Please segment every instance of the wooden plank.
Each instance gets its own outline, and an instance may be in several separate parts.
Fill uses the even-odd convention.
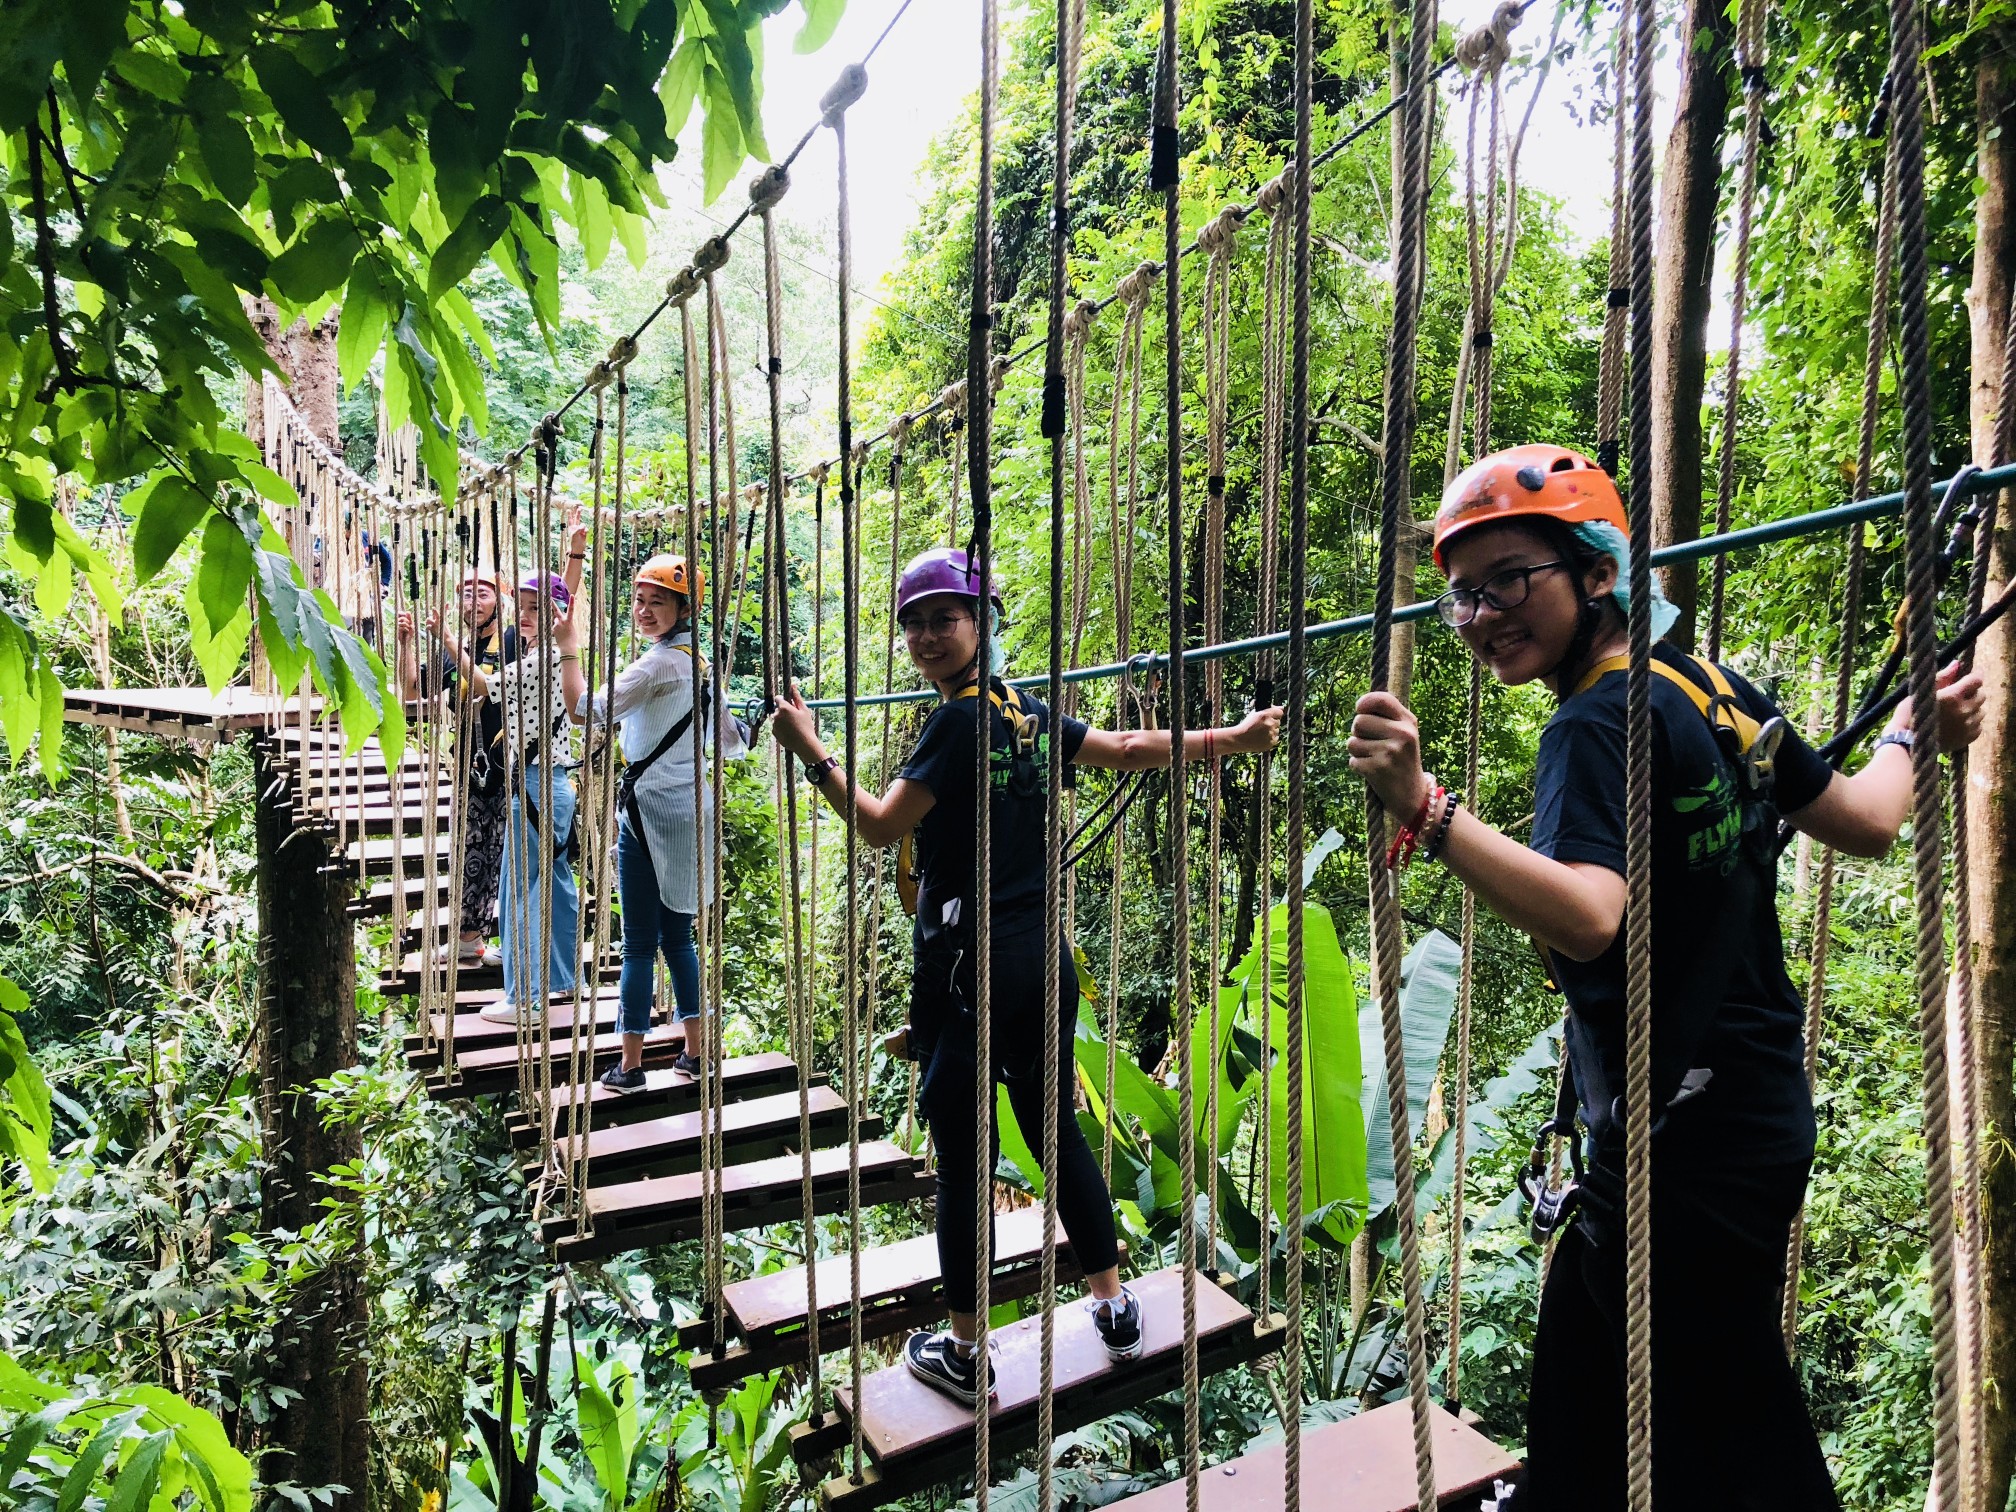
[[[679,1347],[701,1351],[688,1362],[695,1390],[724,1388],[758,1373],[806,1364],[807,1349],[805,1269],[800,1266],[731,1284],[723,1290],[735,1343],[717,1356],[707,1351],[712,1339],[712,1321],[704,1317],[679,1326]],[[927,1235],[862,1252],[862,1338],[878,1340],[932,1326],[946,1318],[935,1236]],[[996,1226],[995,1264],[990,1294],[997,1304],[1037,1295],[1041,1288],[1041,1207],[1032,1207],[1001,1215]],[[821,1354],[846,1348],[851,1337],[852,1290],[851,1257],[841,1254],[817,1265]],[[1080,1274],[1068,1242],[1060,1230],[1056,1271],[1060,1284],[1076,1281]]]
[[[699,1109],[592,1131],[589,1135],[589,1182],[594,1187],[697,1170],[701,1165],[703,1124]],[[721,1125],[725,1164],[738,1164],[769,1158],[797,1149],[800,1130],[798,1094],[791,1092],[727,1103],[714,1119]],[[847,1103],[828,1086],[808,1089],[810,1148],[818,1149],[846,1143],[849,1131]],[[871,1115],[861,1121],[861,1139],[878,1139],[883,1131],[882,1119]]]
[[[645,1087],[628,1093],[616,1093],[592,1081],[588,1085],[590,1128],[595,1128],[652,1118],[698,1106],[700,1089],[696,1078],[668,1066],[647,1069]],[[722,1066],[722,1094],[726,1102],[797,1089],[799,1077],[795,1063],[782,1052],[762,1052],[754,1055],[729,1057]],[[537,1128],[531,1110],[520,1110],[506,1116],[513,1143],[524,1149],[537,1143]],[[559,1136],[579,1088],[564,1085],[553,1090],[554,1134]],[[813,1086],[824,1085],[826,1077],[816,1072],[805,1080]]]
[[[502,993],[492,990],[458,990],[455,1001],[458,1011],[453,1018],[457,1050],[484,1048],[500,1043],[516,1042],[516,1025],[508,1021],[500,1022],[480,1017],[481,1006],[500,1000]],[[591,1001],[592,1018],[598,1027],[614,1028],[619,997],[614,987],[602,986]],[[553,998],[550,1021],[554,1031],[563,1034],[571,1031],[575,1018],[571,996],[556,994]],[[439,1040],[447,1034],[447,1015],[435,1013],[429,1016],[434,1037]]]
[[[518,1056],[514,1041],[465,1053],[458,1050],[456,1060],[457,1078],[452,1083],[438,1076],[428,1080],[429,1095],[437,1100],[488,1095],[517,1090]],[[665,1065],[678,1053],[683,1041],[673,1041],[670,1030],[661,1026],[645,1035],[643,1053],[646,1066]],[[621,1037],[613,1033],[597,1036],[590,1050],[590,1075],[599,1069],[600,1061],[614,1058],[621,1050]],[[556,1078],[571,1075],[571,1047],[565,1038],[555,1037],[550,1054]],[[415,1071],[429,1070],[426,1063],[414,1066]]]
[[[544,1225],[544,1235],[561,1262],[591,1258],[698,1237],[701,1231],[702,1176],[698,1172],[634,1182],[588,1193],[588,1204],[595,1232],[584,1236],[570,1235],[567,1220],[553,1220]],[[801,1157],[794,1154],[728,1167],[722,1174],[722,1206],[728,1231],[739,1231],[802,1216]],[[935,1177],[906,1152],[887,1142],[875,1141],[859,1146],[861,1201],[864,1206],[911,1200],[935,1188]],[[813,1151],[815,1213],[845,1211],[849,1196],[848,1149]]]
[[[65,690],[65,717],[80,722],[110,724],[123,728],[179,726],[183,738],[209,738],[264,728],[284,703],[273,696],[258,694],[248,687],[234,685],[213,696],[206,688],[92,689]],[[321,709],[320,696],[310,696],[311,715]],[[283,707],[294,708],[299,700],[289,694]]]
[[[380,976],[374,985],[382,997],[417,996],[421,990],[422,954],[416,950],[408,953],[402,960],[400,970],[395,974]],[[501,989],[503,980],[502,966],[458,967],[458,989]],[[599,971],[593,973],[595,980],[602,983],[615,982],[620,974],[620,946],[612,939],[610,952],[605,958]],[[592,939],[584,935],[580,942],[584,950],[581,969],[588,970],[589,964],[585,952],[592,948]]]
[[[1303,1431],[1301,1472],[1306,1506],[1311,1486],[1322,1488],[1317,1504],[1331,1512],[1413,1512],[1417,1505],[1411,1407],[1404,1401],[1379,1406],[1352,1418]],[[1517,1459],[1438,1405],[1431,1410],[1438,1506],[1472,1509],[1497,1479],[1515,1480],[1521,1467]],[[1285,1449],[1277,1444],[1204,1470],[1200,1478],[1200,1512],[1287,1512],[1284,1491]],[[1110,1505],[1131,1512],[1184,1512],[1187,1500],[1184,1482],[1179,1479]]]
[[[821,1485],[821,1502],[828,1512],[859,1512],[970,1472],[973,1454],[973,1411],[932,1389],[899,1363],[863,1380],[861,1418],[865,1445],[875,1462],[858,1483],[843,1473]],[[1088,1310],[1078,1303],[1058,1308],[1055,1320],[1055,1364],[1051,1397],[1056,1430],[1062,1432],[1183,1388],[1182,1271],[1174,1266],[1130,1282],[1144,1309],[1145,1348],[1140,1358],[1118,1363],[1108,1357]],[[990,1432],[996,1457],[1017,1453],[1035,1441],[1039,1377],[1040,1321],[1032,1317],[994,1332],[997,1391]],[[1197,1290],[1199,1368],[1213,1375],[1278,1348],[1285,1330],[1278,1316],[1261,1323],[1222,1288],[1201,1277]],[[837,1412],[817,1429],[803,1423],[792,1430],[792,1452],[802,1465],[823,1457],[849,1441],[852,1392],[843,1387],[836,1391]]]

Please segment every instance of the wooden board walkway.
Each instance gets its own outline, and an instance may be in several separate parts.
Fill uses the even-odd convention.
[[[647,1067],[645,1087],[629,1093],[617,1093],[592,1082],[586,1088],[591,1129],[644,1120],[699,1107],[700,1087],[697,1079],[669,1066]],[[795,1093],[800,1078],[798,1068],[788,1055],[774,1051],[727,1058],[722,1067],[722,1097],[728,1103],[788,1090]],[[507,1116],[506,1124],[515,1145],[526,1149],[538,1143],[535,1110],[519,1110]],[[552,1099],[555,1137],[562,1133],[569,1109],[581,1092],[577,1087],[555,1087]],[[812,1087],[825,1085],[825,1076],[815,1072],[804,1079]]]
[[[589,1192],[588,1203],[593,1233],[576,1237],[565,1220],[546,1224],[542,1234],[560,1261],[589,1259],[701,1236],[702,1177],[694,1173],[643,1180]],[[729,1232],[801,1218],[801,1156],[793,1154],[730,1166],[721,1173],[722,1205]],[[859,1146],[861,1201],[865,1206],[899,1202],[925,1196],[935,1187],[935,1176],[906,1151],[881,1140]],[[849,1196],[848,1149],[825,1149],[812,1152],[815,1213],[845,1211]]]
[[[698,1351],[688,1365],[692,1383],[701,1391],[730,1386],[751,1375],[807,1362],[809,1339],[805,1267],[797,1266],[729,1284],[722,1295],[730,1344],[718,1355],[711,1353],[712,1323],[707,1315],[679,1327],[679,1346]],[[933,1325],[946,1317],[935,1234],[929,1234],[863,1251],[861,1258],[861,1318],[863,1340],[879,1340]],[[1041,1289],[1042,1209],[1032,1206],[1002,1215],[997,1219],[991,1297],[997,1303],[1038,1295]],[[819,1261],[813,1270],[820,1320],[819,1345],[822,1354],[849,1347],[853,1306],[852,1257],[844,1254]],[[1060,1283],[1074,1282],[1080,1274],[1067,1238],[1058,1231],[1057,1272]]]
[[[1350,1418],[1303,1431],[1301,1473],[1304,1506],[1318,1506],[1334,1512],[1415,1512],[1417,1500],[1411,1407],[1403,1400],[1368,1410]],[[1521,1468],[1517,1459],[1439,1405],[1431,1409],[1438,1506],[1472,1512],[1498,1479],[1515,1480]],[[1205,1469],[1200,1478],[1199,1512],[1287,1512],[1284,1491],[1285,1450],[1278,1444]],[[1181,1478],[1108,1506],[1128,1512],[1185,1512],[1188,1494]]]
[[[970,1474],[974,1452],[974,1411],[925,1384],[899,1362],[863,1380],[860,1417],[868,1459],[859,1482],[844,1472],[823,1482],[819,1499],[828,1512],[862,1512],[913,1492]],[[1118,1363],[1109,1358],[1088,1309],[1081,1303],[1064,1304],[1056,1311],[1052,1403],[1055,1430],[1061,1433],[1183,1388],[1182,1272],[1172,1266],[1129,1282],[1143,1308],[1145,1343],[1141,1357]],[[1040,1378],[1040,1323],[1029,1318],[992,1332],[997,1389],[991,1420],[991,1447],[997,1459],[1027,1449],[1035,1440]],[[1279,1349],[1286,1328],[1279,1316],[1259,1321],[1227,1291],[1200,1275],[1196,1289],[1199,1368],[1208,1377]],[[854,1407],[849,1387],[835,1390],[837,1411],[818,1427],[801,1424],[792,1430],[792,1453],[801,1465],[811,1464],[849,1444]]]
[[[700,1110],[695,1110],[593,1129],[587,1135],[590,1185],[603,1186],[695,1171],[701,1168],[703,1122]],[[723,1103],[708,1122],[720,1125],[724,1165],[731,1167],[797,1150],[801,1133],[799,1094],[792,1092]],[[849,1134],[848,1103],[827,1085],[806,1089],[810,1148],[821,1149],[847,1143]],[[878,1139],[884,1130],[880,1116],[868,1115],[859,1121],[862,1140]],[[538,1169],[535,1161],[525,1167],[529,1180],[537,1177]]]

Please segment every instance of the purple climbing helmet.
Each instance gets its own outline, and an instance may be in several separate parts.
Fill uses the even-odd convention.
[[[521,593],[546,593],[551,599],[556,610],[564,614],[571,606],[571,593],[560,575],[549,572],[543,575],[535,573],[528,575],[520,581],[517,591]]]
[[[898,581],[896,611],[899,616],[913,603],[928,596],[944,593],[955,594],[975,601],[979,599],[977,566],[964,548],[937,547],[916,555],[905,567]],[[990,575],[988,596],[996,609],[1005,612],[999,579]]]

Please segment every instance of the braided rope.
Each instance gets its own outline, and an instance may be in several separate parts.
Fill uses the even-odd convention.
[[[1435,20],[1435,0],[1414,0],[1409,23],[1406,76],[1409,97],[1396,125],[1404,174],[1400,187],[1396,237],[1394,322],[1389,342],[1381,462],[1381,507],[1369,687],[1382,692],[1391,684],[1393,627],[1402,522],[1412,517],[1408,475],[1415,423],[1416,347],[1427,196],[1425,138],[1432,125],[1424,87]],[[1401,1261],[1404,1325],[1418,1505],[1425,1512],[1437,1507],[1427,1350],[1400,981],[1403,942],[1397,895],[1385,859],[1387,818],[1382,801],[1367,788],[1367,850],[1371,900],[1373,972],[1383,1034],[1395,1192],[1393,1203]],[[1300,454],[1306,427],[1308,318],[1302,268],[1298,266],[1294,445]],[[1290,853],[1290,1006],[1295,1013],[1302,985],[1299,856]],[[1291,546],[1291,573],[1300,579],[1307,532],[1304,519]],[[1299,581],[1290,591],[1299,619],[1305,592]],[[1299,1188],[1299,1156],[1290,1144],[1291,1180]],[[1300,1044],[1290,1049],[1290,1078],[1299,1074]],[[1290,1135],[1299,1133],[1300,1110],[1290,1108]],[[1300,1214],[1299,1201],[1290,1200],[1289,1219]],[[1291,781],[1302,758],[1291,752]],[[1306,677],[1306,667],[1291,674],[1291,685]],[[1299,1039],[1299,1026],[1291,1016],[1291,1041]],[[1306,488],[1306,458],[1297,458]],[[1291,784],[1291,811],[1301,803]],[[1300,1300],[1291,1294],[1291,1322]]]
[[[1630,453],[1633,470],[1630,497],[1631,564],[1626,739],[1627,890],[1626,931],[1626,1321],[1627,1504],[1631,1512],[1650,1512],[1653,1496],[1651,1225],[1651,832],[1652,808],[1651,689],[1652,501],[1651,496],[1653,303],[1652,298],[1653,64],[1657,43],[1654,0],[1632,0],[1624,18],[1633,31],[1631,108],[1630,231]]]
[[[1134,571],[1134,549],[1140,488],[1140,421],[1145,308],[1155,265],[1143,262],[1120,285],[1124,324],[1115,349],[1115,376],[1111,407],[1108,455],[1108,483],[1110,554],[1109,565],[1113,578],[1116,656],[1124,660],[1132,649],[1133,635],[1131,608]],[[1125,443],[1122,439],[1123,414],[1126,422]]]
[[[449,813],[451,824],[449,876],[452,922],[444,934],[451,955],[446,974],[442,1045],[442,1075],[450,1086],[459,1080],[455,1049],[459,963],[459,897],[466,866],[467,841],[468,763],[466,755],[476,722],[473,701],[463,698],[457,705],[456,758],[452,774]],[[388,767],[388,785],[392,794],[394,833],[399,834],[404,828],[403,774]],[[404,883],[403,865],[394,862],[394,897],[403,897]],[[437,933],[433,928],[422,931],[423,950],[432,949]],[[431,1034],[434,1015],[423,1010],[421,1017]],[[480,512],[477,517],[476,555],[480,556]],[[438,904],[437,888],[427,888],[429,900]],[[468,541],[458,522],[458,540]],[[461,569],[465,573],[475,564],[471,561]],[[361,805],[362,783],[360,767],[359,791]],[[395,855],[403,848],[395,841]],[[439,783],[435,773],[436,802]]]
[[[1736,59],[1744,86],[1745,118],[1740,188],[1738,193],[1731,295],[1730,338],[1724,384],[1715,534],[1729,531],[1737,482],[1737,448],[1740,420],[1742,336],[1747,304],[1750,250],[1763,137],[1765,98],[1764,54],[1765,0],[1740,0],[1736,41]],[[1714,561],[1706,654],[1711,661],[1720,659],[1724,620],[1728,557],[1718,553]]]
[[[1902,418],[1903,510],[1906,580],[1906,642],[1913,723],[1913,854],[1917,917],[1916,955],[1928,1192],[1934,1407],[1933,1495],[1945,1504],[1961,1505],[1961,1413],[1953,1222],[1953,1173],[1945,1019],[1946,974],[1937,696],[1936,555],[1938,550],[1931,504],[1931,379],[1926,301],[1928,268],[1924,172],[1925,147],[1921,74],[1923,40],[1916,0],[1892,0],[1890,69],[1897,186],[1899,400]]]
[[[1038,1508],[1048,1512],[1054,1501],[1056,1247],[1058,1219],[1059,1107],[1062,1091],[1060,999],[1064,988],[1059,959],[1065,946],[1063,842],[1063,743],[1053,735],[1046,748],[1044,892],[1043,1107],[1040,1158],[1044,1186],[1040,1272],[1040,1341],[1037,1442]],[[1050,488],[1048,705],[1053,723],[1064,699],[1066,433],[1068,428],[1065,362],[1070,200],[1069,171],[1082,39],[1083,0],[1058,0],[1054,167],[1052,187],[1045,401],[1041,427],[1049,442]]]
[[[1626,323],[1630,308],[1629,243],[1635,199],[1627,195],[1626,167],[1628,160],[1627,119],[1631,91],[1626,72],[1633,67],[1631,28],[1628,18],[1620,16],[1611,66],[1613,86],[1612,205],[1608,266],[1608,285],[1599,358],[1597,437],[1597,461],[1615,478],[1620,458],[1620,428],[1624,392]]]
[[[1872,481],[1874,453],[1881,405],[1881,383],[1887,349],[1897,216],[1895,160],[1896,138],[1892,132],[1886,147],[1871,277],[1869,324],[1865,352],[1858,450],[1853,487],[1855,500],[1867,498]],[[1822,846],[1812,915],[1804,1038],[1804,1065],[1809,1091],[1815,1089],[1824,1016],[1837,858],[1832,848]],[[1845,727],[1853,702],[1856,657],[1866,561],[1865,532],[1850,530],[1844,577],[1841,618],[1835,657],[1834,728]],[[1798,1297],[1804,1234],[1804,1201],[1788,1233],[1785,1288],[1781,1300],[1781,1330],[1788,1355],[1796,1346]]]
[[[1174,975],[1172,1026],[1177,1037],[1181,1222],[1183,1417],[1182,1457],[1187,1512],[1198,1512],[1200,1496],[1201,1376],[1197,1333],[1197,1197],[1193,979],[1190,908],[1189,807],[1185,778],[1187,600],[1183,508],[1183,371],[1180,261],[1181,243],[1177,0],[1163,0],[1149,187],[1160,190],[1163,200],[1163,328],[1166,424],[1167,568],[1169,630],[1167,663],[1170,757],[1167,835]]]

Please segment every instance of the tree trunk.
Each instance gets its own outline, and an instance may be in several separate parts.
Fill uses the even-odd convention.
[[[268,1169],[262,1183],[262,1222],[268,1232],[300,1234],[322,1217],[325,1178],[334,1167],[361,1159],[361,1140],[355,1131],[325,1127],[313,1095],[313,1084],[357,1065],[356,941],[346,909],[351,883],[323,833],[297,827],[292,784],[284,780],[285,766],[262,740],[255,748],[258,886],[261,1119]],[[266,1427],[263,1478],[309,1487],[339,1485],[348,1488],[350,1505],[363,1505],[368,1479],[367,1304],[359,1259],[344,1251],[299,1287],[276,1327],[268,1363],[270,1380],[296,1392]],[[282,334],[269,304],[260,301],[251,311],[256,326],[289,379],[290,398],[331,449],[338,446],[335,315]],[[264,397],[258,384],[249,385],[247,431],[264,443]]]
[[[1683,61],[1674,119],[1662,165],[1654,291],[1652,456],[1632,459],[1633,471],[1645,466],[1651,477],[1655,543],[1665,545],[1700,535],[1703,443],[1702,409],[1716,235],[1720,157],[1730,98],[1731,23],[1721,0],[1688,0],[1678,52]],[[1695,563],[1666,568],[1663,584],[1682,615],[1669,638],[1691,650],[1699,579]]]
[[[255,823],[259,879],[259,1006],[262,1128],[268,1169],[262,1184],[262,1220],[268,1232],[302,1233],[322,1217],[323,1180],[333,1167],[361,1159],[361,1141],[355,1130],[325,1127],[314,1099],[313,1084],[357,1065],[355,940],[346,908],[351,883],[319,829],[295,827],[292,784],[275,781],[284,770],[263,741],[254,749],[258,793]],[[267,1363],[269,1380],[298,1392],[268,1424],[263,1477],[310,1487],[340,1483],[361,1506],[367,1479],[368,1381],[365,1360],[367,1312],[359,1264],[344,1252],[299,1286],[276,1328]]]
[[[2016,788],[2016,629],[2006,617],[1979,641],[1974,662],[1988,689],[1983,733],[1971,750],[1968,828],[1971,851],[1972,964],[1975,987],[1976,1043],[1982,1073],[1986,1432],[1984,1506],[2002,1506],[2016,1462],[2016,1395],[2001,1384],[2016,1381],[2016,1146],[2016,1091],[2010,1075],[2016,1053]],[[2016,186],[2016,139],[2007,118],[2016,100],[2015,27],[2005,22],[1984,38],[1977,78],[1977,138],[1981,179],[1973,280],[1969,293],[1972,345],[1970,413],[1974,457],[1991,457],[1997,411],[2013,398],[2000,393],[2003,346],[2016,261],[2016,219],[2011,216],[2011,189]],[[2004,494],[1998,515],[1988,582],[2002,584],[2016,572],[2016,501]]]

